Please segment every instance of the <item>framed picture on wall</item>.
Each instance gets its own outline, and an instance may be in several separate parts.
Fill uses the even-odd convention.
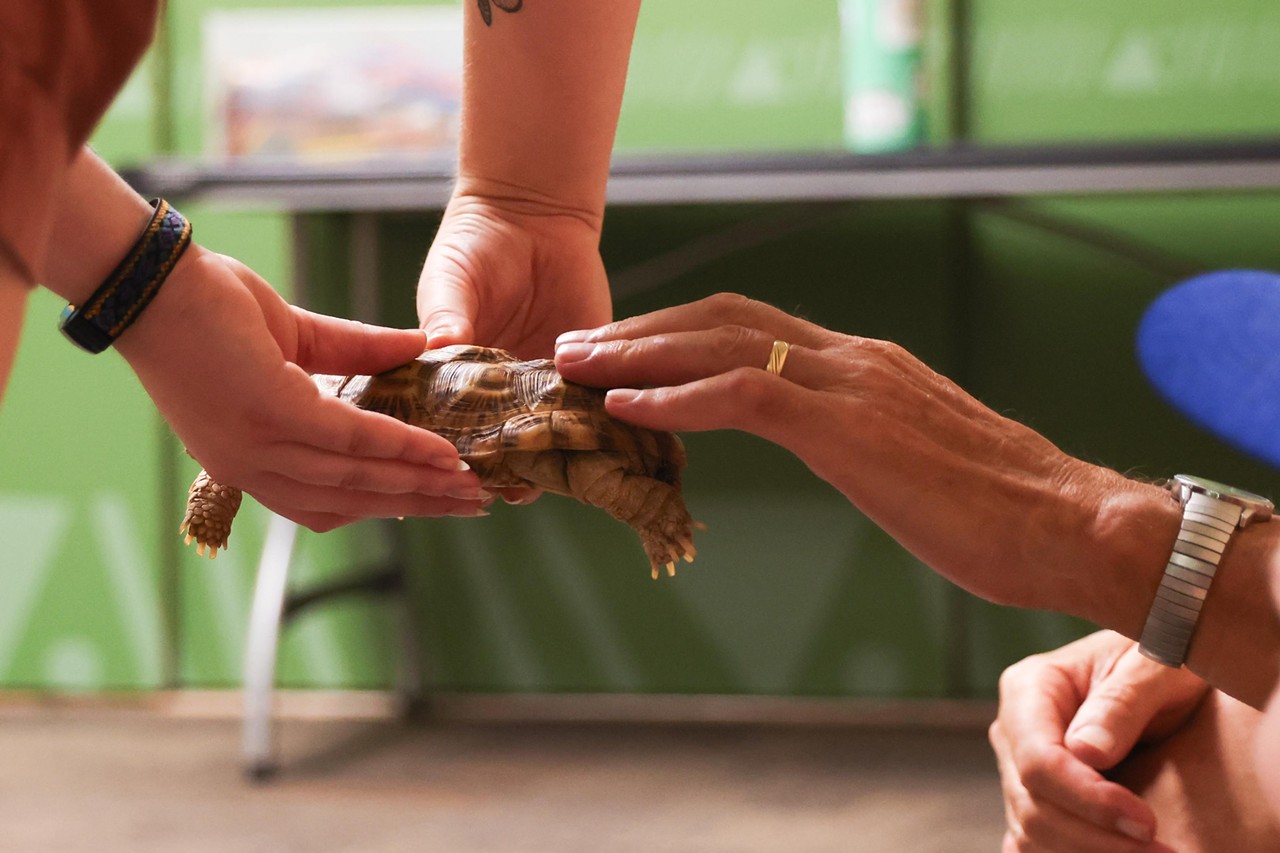
[[[462,69],[462,10],[457,5],[359,8],[246,9],[212,11],[203,22],[208,155],[223,158],[285,158],[306,161],[428,156],[452,153],[456,145]]]

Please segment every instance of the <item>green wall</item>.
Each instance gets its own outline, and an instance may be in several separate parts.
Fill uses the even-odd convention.
[[[1001,141],[1125,139],[1187,135],[1273,135],[1280,124],[1280,70],[1272,59],[1280,48],[1280,6],[1248,0],[1217,2],[1140,0],[1124,3],[1084,0],[1061,4],[1026,3],[1019,0],[980,0],[972,3],[972,133],[976,139]]]
[[[62,303],[42,289],[31,299],[15,368],[0,416],[0,540],[4,545],[4,594],[0,596],[0,686],[69,689],[154,687],[163,683],[171,663],[168,640],[177,611],[165,597],[162,539],[172,526],[161,514],[162,448],[167,430],[123,361],[113,354],[93,358],[67,344],[56,330]],[[110,160],[146,156],[153,152],[152,120],[155,113],[147,61],[131,79],[100,128],[93,144]]]
[[[161,598],[158,542],[172,525],[159,517],[157,462],[161,433],[149,401],[122,361],[113,356],[100,365],[62,340],[55,327],[61,303],[42,290],[30,302],[26,332],[0,419],[0,446],[4,447],[0,484],[0,542],[4,543],[5,594],[0,597],[0,683],[8,686],[97,687],[154,686],[162,679],[165,611]]]
[[[526,508],[498,507],[490,519],[361,524],[330,535],[304,535],[294,579],[312,581],[384,558],[402,535],[415,555],[415,602],[434,685],[463,690],[616,690],[896,696],[990,693],[1003,665],[1081,632],[1074,620],[993,607],[957,593],[885,537],[788,454],[745,435],[689,436],[688,503],[710,529],[699,536],[700,559],[673,581],[651,582],[631,531],[593,511],[553,497]],[[1089,460],[1153,476],[1189,469],[1275,495],[1276,475],[1198,433],[1154,398],[1132,364],[1131,332],[1144,304],[1176,278],[1168,268],[1280,267],[1274,238],[1280,198],[1267,193],[1042,200],[1018,210],[915,201],[836,205],[807,229],[707,264],[617,303],[623,315],[728,289],[748,293],[847,332],[896,339],[984,399]],[[114,354],[92,359],[71,348],[53,331],[59,304],[44,293],[36,296],[0,426],[0,525],[10,589],[0,601],[0,686],[82,689],[236,684],[252,578],[267,516],[254,505],[245,509],[232,548],[210,564],[172,546],[183,493],[195,466],[173,446],[140,388]],[[970,62],[963,102],[947,106],[945,73],[931,94],[935,139],[958,127],[975,141],[999,142],[1274,135],[1280,128],[1280,73],[1272,61],[1280,44],[1280,13],[1255,2],[1081,2],[1057,6],[1002,0],[970,2],[963,39],[942,26],[950,4],[931,0],[934,56],[967,43]],[[825,149],[840,143],[837,24],[834,0],[748,0],[729,6],[646,0],[638,30],[618,142],[623,151]],[[194,156],[203,150],[199,23],[205,10],[266,4],[177,0],[169,4],[170,51],[150,56],[103,123],[94,145],[118,166],[168,152]],[[378,686],[392,671],[391,623],[384,608],[353,599],[310,614],[291,629],[282,652],[284,681],[295,685]],[[770,212],[749,206],[612,210],[602,249],[615,276],[664,250]],[[287,293],[292,289],[288,223],[280,214],[184,204],[202,243],[242,258]],[[412,322],[410,292],[436,219],[395,214],[379,225],[387,321]],[[338,312],[346,217],[308,222],[329,249],[315,287],[322,306]],[[1131,241],[1161,263],[1136,264],[1115,249],[1064,237],[1045,217]]]

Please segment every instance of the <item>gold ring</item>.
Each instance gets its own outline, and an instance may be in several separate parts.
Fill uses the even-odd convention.
[[[781,340],[774,340],[769,359],[766,368],[766,372],[780,376],[782,370],[790,349],[790,345],[786,342]]]

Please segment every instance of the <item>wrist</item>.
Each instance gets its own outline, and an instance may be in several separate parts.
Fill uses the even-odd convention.
[[[72,162],[58,199],[60,239],[48,241],[40,267],[39,283],[73,304],[82,305],[129,253],[146,230],[156,210],[120,178],[102,161],[86,148]]]
[[[597,220],[603,213],[610,160],[623,94],[629,56],[640,0],[613,0],[607,3],[526,4],[525,10],[496,26],[486,26],[477,13],[465,15],[463,86],[458,170],[463,179],[478,177],[501,185],[500,193],[528,193],[562,208],[584,212]]]
[[[158,294],[189,245],[192,232],[191,224],[166,201],[158,198],[152,202],[154,214],[138,239],[97,288],[80,303],[68,303],[61,313],[60,330],[69,341],[91,354],[99,353],[110,347],[136,321]]]
[[[456,216],[471,211],[499,211],[505,216],[532,222],[558,222],[585,228],[597,244],[603,227],[604,209],[603,192],[598,199],[589,198],[589,193],[575,193],[562,187],[554,191],[488,174],[463,172],[458,176],[445,216]]]
[[[1162,486],[1130,479],[1112,470],[1090,466],[1094,470],[1087,490],[1094,505],[1089,522],[1082,529],[1080,577],[1072,593],[1077,615],[1134,639],[1140,635],[1178,530],[1182,511],[1173,496]]]
[[[193,321],[199,316],[197,307],[219,297],[211,286],[216,279],[206,276],[200,281],[202,267],[215,262],[217,255],[193,241],[169,274],[165,284],[138,319],[114,344],[114,348],[135,368],[147,360],[162,363],[173,356],[167,349],[175,334],[186,341],[194,335]]]
[[[1237,529],[1224,552],[1205,600],[1187,652],[1186,667],[1211,682],[1220,689],[1256,708],[1263,708],[1275,684],[1280,663],[1275,652],[1280,648],[1280,620],[1268,591],[1268,575],[1275,571],[1275,555],[1280,552],[1280,524],[1273,521]]]
[[[1277,661],[1274,650],[1280,647],[1280,621],[1266,592],[1266,575],[1280,538],[1280,524],[1253,524],[1236,531],[1221,558],[1201,610],[1186,655],[1186,667],[1222,691],[1260,708],[1276,679]],[[1083,602],[1078,614],[1135,639],[1141,636],[1177,538],[1184,511],[1175,494],[1162,487],[1133,481],[1107,471],[1113,483],[1098,490],[1105,496],[1087,533],[1087,553],[1095,554],[1098,564],[1078,600]]]

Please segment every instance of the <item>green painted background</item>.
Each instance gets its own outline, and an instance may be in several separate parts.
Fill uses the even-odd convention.
[[[408,522],[398,528],[415,556],[415,600],[433,683],[449,689],[755,692],[816,695],[929,696],[964,690],[987,696],[1006,663],[1074,636],[1083,626],[1059,617],[996,608],[953,592],[785,453],[745,435],[689,436],[688,503],[709,528],[699,539],[700,560],[674,580],[652,583],[630,530],[570,502],[550,497],[529,508],[499,507],[489,519]],[[1276,496],[1276,475],[1195,432],[1151,395],[1133,365],[1130,335],[1142,307],[1174,278],[1001,212],[941,203],[887,202],[840,205],[805,230],[707,264],[617,304],[621,315],[729,289],[760,297],[846,332],[896,339],[984,399],[1088,459],[1153,476],[1189,469]],[[53,330],[59,304],[44,293],[33,300],[17,369],[0,423],[0,525],[8,590],[0,599],[0,685],[76,689],[236,684],[249,597],[265,516],[256,506],[243,513],[232,549],[212,564],[171,547],[183,493],[195,466],[172,446],[141,389],[114,355],[92,359],[67,346]],[[1280,128],[1280,12],[1254,0],[1047,4],[975,0],[967,17],[970,70],[962,104],[946,105],[947,75],[937,74],[931,98],[934,139],[961,113],[973,141],[1001,142],[1274,135]],[[618,143],[626,151],[822,149],[840,144],[840,97],[835,0],[741,0],[733,5],[646,0],[638,30]],[[1123,235],[1187,267],[1280,266],[1280,197],[1260,193],[1038,201],[1030,210]],[[171,0],[168,56],[153,55],[123,93],[94,141],[101,153],[122,167],[162,152],[196,156],[203,146],[199,25],[205,10],[265,4]],[[284,680],[297,685],[378,686],[392,673],[390,621],[384,609],[355,599],[312,613],[291,629],[282,652]],[[749,206],[611,210],[602,249],[615,275],[670,247],[770,212]],[[289,293],[288,223],[270,211],[228,211],[190,203],[184,206],[204,244],[237,255]],[[387,321],[412,322],[410,293],[435,219],[397,214],[380,222]],[[370,523],[325,536],[304,535],[294,580],[324,578],[390,553],[389,527]],[[337,311],[344,216],[309,222],[332,252],[316,285],[323,306]],[[930,0],[934,60],[959,43],[945,25],[946,0]]]

